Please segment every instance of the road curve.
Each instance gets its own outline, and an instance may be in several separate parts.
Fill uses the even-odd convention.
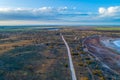
[[[61,33],[60,36],[61,36],[63,41],[66,46],[68,54],[69,59],[69,63],[71,72],[72,80],[77,80],[74,67],[72,60],[72,58],[69,46],[68,45],[68,44],[64,38],[64,37]]]

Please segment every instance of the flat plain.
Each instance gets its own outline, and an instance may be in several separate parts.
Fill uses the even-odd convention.
[[[106,47],[102,44],[101,43],[101,38],[109,37],[110,38],[116,39],[120,38],[120,28],[108,27],[97,28],[95,27],[82,29],[81,27],[75,27],[77,28],[69,27],[65,28],[61,27],[62,28],[48,28],[50,29],[29,28],[23,29],[25,28],[19,29],[15,28],[9,29],[0,29],[0,80],[72,80],[70,68],[69,59],[67,52],[67,49],[64,43],[60,34],[62,34],[64,37],[70,48],[71,55],[76,74],[77,80],[119,80],[120,78],[120,70],[119,72],[120,67],[119,63],[120,57],[119,53],[118,53],[113,49]]]

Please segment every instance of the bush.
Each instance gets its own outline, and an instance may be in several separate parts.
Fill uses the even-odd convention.
[[[76,52],[77,53],[74,52],[73,51],[72,55],[80,55]]]
[[[84,66],[84,64],[85,63],[81,62],[77,65],[82,66]]]
[[[95,75],[101,76],[102,74],[101,70],[94,70],[93,73]]]
[[[81,77],[80,80],[89,80],[88,77]]]
[[[67,68],[68,68],[68,64],[63,65]]]

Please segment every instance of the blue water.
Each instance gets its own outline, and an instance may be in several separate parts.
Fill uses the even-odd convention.
[[[101,41],[103,44],[105,46],[116,51],[116,52],[120,53],[120,38],[118,39],[108,39]]]
[[[117,40],[113,41],[113,43],[116,47],[120,48],[120,40]]]
[[[20,29],[35,29],[48,30],[55,31],[60,29],[60,27],[54,26],[41,26],[37,25],[39,26],[36,26],[32,25],[34,26],[30,25],[27,25],[23,26],[0,26],[0,30],[7,30]]]

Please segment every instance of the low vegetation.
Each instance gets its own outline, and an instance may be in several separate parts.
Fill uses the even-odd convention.
[[[120,37],[120,31],[119,33],[120,28],[107,27],[103,28],[97,27],[99,28],[85,29],[78,29],[68,28],[57,30],[46,30],[36,29],[38,30],[32,29],[13,29],[15,30],[10,29],[4,30],[6,29],[1,29],[0,32],[0,80],[72,80],[71,77],[71,73],[69,67],[68,57],[66,47],[62,40],[60,36],[61,32],[64,36],[70,47],[71,52],[74,65],[77,78],[77,80],[119,80],[119,75],[117,75],[104,68],[100,62],[96,60],[94,56],[85,51],[86,48],[84,44],[83,45],[83,40],[90,36],[96,35],[99,36],[118,37]]]

